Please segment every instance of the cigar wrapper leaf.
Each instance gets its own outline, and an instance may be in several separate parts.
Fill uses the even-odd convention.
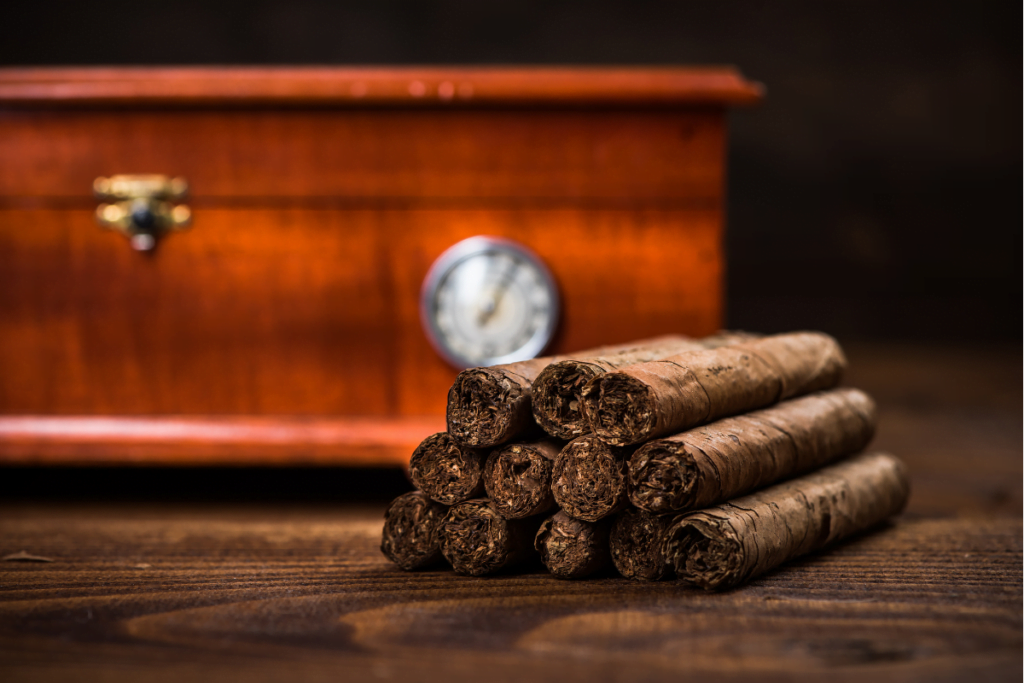
[[[581,351],[571,355],[541,357],[509,364],[469,369],[460,372],[448,393],[446,415],[448,432],[457,443],[474,448],[490,448],[514,439],[525,440],[522,436],[537,428],[532,411],[532,385],[542,370],[552,363],[570,359],[584,359],[607,356],[646,345],[667,343],[682,338],[677,336],[666,336]]]
[[[736,587],[792,559],[879,524],[902,511],[909,496],[909,484],[905,464],[884,452],[860,455],[792,480],[708,509],[674,517],[664,543],[664,554],[671,559],[677,576],[683,583],[710,591]]]
[[[582,391],[583,409],[592,431],[608,443],[620,446],[642,443],[657,437],[677,433],[715,419],[767,406],[784,399],[835,386],[840,380],[846,364],[845,356],[834,339],[822,333],[803,332],[766,337],[714,349],[683,353],[661,360],[638,364],[600,375],[591,380]]]
[[[630,501],[637,507],[655,514],[675,513],[707,507],[825,465],[843,456],[862,450],[873,437],[877,421],[876,407],[870,397],[857,389],[835,389],[789,400],[761,410],[716,421],[667,438],[649,442],[637,450],[630,459],[628,468]]]
[[[744,332],[722,332],[702,339],[668,338],[602,357],[571,359],[554,362],[543,369],[532,385],[532,406],[534,418],[547,434],[559,439],[570,440],[591,432],[581,407],[581,395],[583,387],[596,376],[622,367],[669,357],[684,352],[718,347],[750,340],[757,336]]]

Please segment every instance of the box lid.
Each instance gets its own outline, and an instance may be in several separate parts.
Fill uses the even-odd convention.
[[[138,67],[0,68],[0,106],[150,105],[207,106],[268,104],[285,105],[430,107],[445,106],[623,106],[738,105],[754,103],[763,96],[763,86],[745,79],[734,67],[513,67]]]

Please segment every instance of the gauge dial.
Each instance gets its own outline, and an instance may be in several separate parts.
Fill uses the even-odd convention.
[[[506,239],[478,236],[459,242],[442,254],[432,266],[424,282],[421,300],[421,314],[427,335],[439,353],[455,366],[463,368],[513,362],[534,357],[548,344],[556,327],[559,303],[557,290],[548,270],[538,258],[524,247]]]

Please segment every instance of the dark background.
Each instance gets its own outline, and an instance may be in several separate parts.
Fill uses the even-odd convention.
[[[66,3],[43,1],[10,4],[0,11],[0,63],[8,65],[105,64],[734,64],[769,89],[764,105],[732,114],[728,250],[729,325],[767,332],[815,327],[849,339],[878,339],[1019,341],[1021,224],[1021,50],[1018,6],[1000,3],[882,2],[630,2],[530,0],[479,2],[374,2],[182,0],[162,4],[119,0]]]

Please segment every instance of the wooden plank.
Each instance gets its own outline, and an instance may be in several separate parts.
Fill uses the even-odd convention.
[[[1007,390],[1019,377],[1020,349],[912,348],[853,345],[850,380],[882,398],[878,447],[891,449],[910,464],[912,494],[908,512],[893,524],[787,565],[735,591],[714,596],[668,583],[644,584],[608,577],[579,582],[558,581],[539,571],[477,580],[438,570],[406,575],[379,555],[382,505],[358,506],[342,501],[318,508],[292,504],[0,503],[0,556],[21,551],[54,559],[52,563],[0,562],[0,668],[6,680],[176,681],[188,678],[258,681],[289,680],[389,680],[466,681],[491,680],[590,681],[594,680],[809,681],[916,681],[1019,680],[1021,676],[1022,592],[1020,395]],[[109,487],[133,486],[123,469]]]
[[[129,173],[158,173],[187,178],[195,206],[274,205],[289,200],[373,203],[419,200],[578,202],[616,203],[648,201],[713,203],[722,199],[724,180],[724,115],[720,110],[654,111],[358,111],[245,109],[228,110],[87,110],[63,111],[0,111],[0,195],[7,206],[74,201],[93,208],[92,187],[95,177]]]
[[[7,680],[169,680],[226,675],[232,680],[336,680],[340,670],[349,681],[378,679],[443,681],[488,680],[590,681],[698,678],[703,681],[844,680],[1018,680],[1021,666],[1021,523],[1019,518],[906,520],[794,563],[733,592],[712,596],[667,582],[648,584],[613,578],[565,583],[540,572],[475,580],[439,570],[406,575],[379,553],[380,509],[334,508],[286,512],[263,508],[189,508],[140,505],[102,508],[22,506],[0,510],[0,552],[26,551],[54,559],[52,563],[0,562],[0,662]]]
[[[744,79],[734,67],[279,67],[89,67],[81,68],[0,68],[0,106],[20,104],[47,105],[122,105],[327,104],[335,106],[402,106],[407,107],[477,105],[584,105],[673,106],[699,104],[749,104],[760,100],[764,87]]]

